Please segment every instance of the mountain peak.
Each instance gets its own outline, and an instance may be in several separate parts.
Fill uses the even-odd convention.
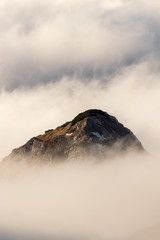
[[[73,158],[88,156],[92,155],[93,156],[106,157],[108,152],[116,143],[120,150],[125,150],[129,148],[134,148],[134,149],[143,151],[143,146],[133,133],[127,128],[122,125],[116,118],[101,110],[95,109],[91,109],[84,112],[78,114],[72,121],[68,122],[59,127],[45,131],[45,133],[32,138],[25,144],[21,147],[13,150],[11,154],[9,155],[8,159],[20,160],[23,158],[27,159],[28,161],[49,160]]]
[[[72,126],[78,122],[84,119],[84,118],[94,116],[101,115],[105,117],[109,117],[109,114],[105,112],[101,111],[103,110],[94,109],[90,109],[86,111],[78,114],[71,122],[71,124]]]

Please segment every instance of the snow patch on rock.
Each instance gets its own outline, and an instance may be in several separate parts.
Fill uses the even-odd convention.
[[[99,134],[98,132],[91,132],[92,134],[98,138],[100,138],[98,139],[102,141],[105,140],[104,136]]]
[[[70,136],[74,133],[68,133],[66,134],[64,135],[66,136]]]

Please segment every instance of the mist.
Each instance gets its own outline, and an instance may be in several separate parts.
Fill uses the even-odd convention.
[[[12,163],[8,166],[0,169],[0,239],[63,240],[151,240],[160,240],[160,176],[159,172],[160,166],[160,111],[160,53],[160,5],[159,1],[143,0],[54,0],[34,0],[0,0],[0,7],[1,11],[0,22],[0,127],[0,161],[14,149],[22,145],[34,136],[42,134],[49,129],[53,129],[71,120],[79,113],[88,109],[100,109],[114,116],[134,133],[141,142],[147,153],[143,155],[132,151],[106,159],[102,162],[98,158],[96,163],[87,158],[80,162],[74,160],[59,164],[29,167],[23,163]]]
[[[99,163],[96,164],[88,161],[78,162],[69,162],[58,165],[38,167],[30,169],[21,167],[21,171],[13,176],[5,180],[1,178],[0,189],[1,199],[0,203],[1,219],[1,229],[6,233],[14,235],[19,234],[23,240],[28,238],[23,237],[29,235],[29,239],[35,236],[42,236],[36,239],[110,239],[117,240],[121,239],[126,240],[131,239],[135,240],[140,239],[150,240],[149,239],[159,240],[160,215],[158,210],[160,206],[160,192],[158,190],[160,186],[159,175],[159,162],[130,152],[128,155]],[[17,165],[12,164],[12,171],[17,169]]]

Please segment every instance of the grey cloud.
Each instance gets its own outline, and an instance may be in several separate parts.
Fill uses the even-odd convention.
[[[106,81],[121,72],[125,67],[137,64],[147,59],[156,58],[159,60],[159,13],[158,8],[155,13],[155,4],[153,3],[150,8],[145,2],[131,1],[127,3],[120,1],[115,1],[115,5],[109,1],[99,1],[95,0],[81,1],[77,0],[76,2],[70,1],[44,1],[13,1],[11,2],[2,0],[2,12],[0,30],[1,34],[0,47],[1,56],[0,69],[1,88],[13,89],[22,86],[33,86],[50,82],[54,82],[66,76],[71,77],[77,76],[83,81],[89,81],[96,78],[102,81]]]

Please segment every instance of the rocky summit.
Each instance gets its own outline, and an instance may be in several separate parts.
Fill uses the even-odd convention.
[[[143,146],[133,133],[127,128],[122,125],[116,118],[100,110],[92,109],[79,114],[73,119],[73,120],[62,125],[53,130],[53,129],[48,130],[43,134],[36,137],[31,138],[27,143],[22,146],[18,148],[13,150],[12,153],[5,159],[9,159],[19,161],[23,159],[27,160],[29,162],[42,161],[51,161],[63,159],[77,158],[87,156],[97,156],[102,157],[107,156],[111,149],[115,151],[124,151],[129,148],[135,149],[139,151],[144,151]]]

